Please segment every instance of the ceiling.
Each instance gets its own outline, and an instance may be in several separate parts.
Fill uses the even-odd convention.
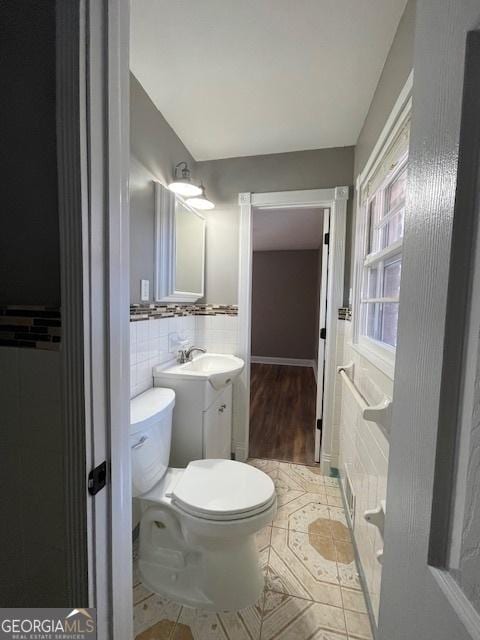
[[[253,251],[292,250],[310,250],[320,248],[323,238],[323,209],[315,208],[284,208],[280,209],[255,209],[253,213]]]
[[[196,160],[202,160],[351,145],[356,143],[405,4],[407,0],[201,0],[131,0],[131,69],[153,101]]]

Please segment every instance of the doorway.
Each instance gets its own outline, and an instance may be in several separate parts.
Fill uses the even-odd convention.
[[[240,217],[239,285],[239,354],[246,363],[237,387],[235,396],[234,431],[234,452],[238,460],[244,460],[253,455],[250,449],[250,402],[252,342],[252,278],[254,246],[254,229],[255,215],[257,211],[312,210],[323,210],[323,239],[328,241],[328,251],[322,250],[322,281],[320,291],[324,297],[324,302],[319,302],[318,341],[318,352],[315,369],[319,380],[323,380],[323,384],[318,384],[315,404],[314,463],[320,462],[321,472],[328,475],[332,466],[334,389],[336,373],[336,349],[338,309],[343,306],[344,293],[343,282],[344,268],[346,215],[349,187],[335,187],[328,189],[321,189],[264,193],[239,193]],[[289,232],[292,237],[298,236],[296,226],[294,232]],[[317,366],[321,364],[323,368],[319,375]]]
[[[322,279],[322,254],[328,251],[328,236],[324,229],[328,224],[329,211],[321,207],[284,207],[277,209],[257,207],[252,211],[252,246],[251,377],[250,400],[250,456],[311,465],[315,464],[315,432],[317,428],[317,388],[322,405],[324,376],[324,339],[320,330],[320,321],[325,319],[326,279]]]

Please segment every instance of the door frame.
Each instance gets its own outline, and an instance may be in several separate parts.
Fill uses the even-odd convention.
[[[67,568],[68,595],[71,606],[97,608],[97,632],[100,639],[130,640],[133,636],[132,603],[131,508],[130,452],[128,439],[129,417],[129,160],[129,23],[130,9],[128,0],[56,0],[57,126],[58,192],[59,202],[62,312],[62,406],[65,429],[65,500],[68,549]],[[89,471],[104,460],[107,468],[106,486],[94,497],[87,492]]]
[[[325,358],[325,397],[321,449],[319,462],[322,472],[328,474],[332,465],[334,441],[333,418],[338,309],[343,306],[345,249],[346,214],[349,189],[346,185],[326,189],[257,193],[244,192],[239,194],[238,201],[240,207],[239,250],[239,352],[245,363],[245,367],[234,389],[234,411],[233,450],[237,460],[247,460],[249,452],[251,333],[252,278],[252,258],[253,254],[252,233],[252,210],[257,207],[283,208],[305,207],[326,208],[330,209],[330,246],[328,266],[328,277]]]

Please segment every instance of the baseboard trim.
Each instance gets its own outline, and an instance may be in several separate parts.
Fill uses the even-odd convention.
[[[241,443],[233,441],[233,447],[232,445],[234,458],[237,461],[245,462],[247,460],[247,456],[246,447],[244,443]]]
[[[316,364],[315,360],[311,359],[303,359],[289,358],[275,357],[255,356],[251,356],[250,359],[252,363],[263,364],[272,364],[290,366],[312,367],[315,372],[316,368]]]

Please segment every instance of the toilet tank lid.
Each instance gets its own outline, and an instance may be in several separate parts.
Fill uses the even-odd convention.
[[[130,401],[130,424],[133,429],[140,426],[145,426],[152,419],[156,419],[158,414],[173,407],[175,403],[175,392],[170,389],[155,387],[142,393]]]

